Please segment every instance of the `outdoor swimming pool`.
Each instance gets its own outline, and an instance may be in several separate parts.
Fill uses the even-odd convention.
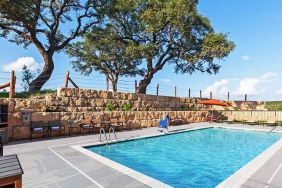
[[[119,143],[106,146],[106,145],[86,147],[86,149],[147,175],[174,187],[214,187],[224,180],[281,138],[282,134],[250,131],[237,130],[214,128],[200,130],[149,138]]]

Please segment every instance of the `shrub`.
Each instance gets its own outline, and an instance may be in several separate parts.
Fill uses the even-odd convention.
[[[182,111],[194,111],[198,109],[193,105],[191,106],[181,106],[180,109]]]
[[[129,111],[133,108],[133,104],[131,103],[123,103],[121,106],[122,111]]]
[[[112,103],[107,103],[105,106],[105,110],[108,111],[112,111],[116,110],[116,105]]]

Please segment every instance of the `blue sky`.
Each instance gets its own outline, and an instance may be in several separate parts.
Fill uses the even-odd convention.
[[[222,65],[220,72],[216,75],[211,75],[200,73],[196,73],[192,75],[176,75],[173,71],[173,67],[169,65],[156,75],[148,89],[149,93],[155,93],[155,88],[158,83],[160,84],[160,94],[169,95],[173,94],[174,86],[177,86],[178,91],[178,95],[186,96],[190,87],[192,91],[192,96],[199,96],[199,90],[203,90],[204,95],[208,95],[209,91],[213,91],[215,97],[225,99],[228,90],[232,99],[243,99],[244,92],[248,94],[250,100],[282,100],[282,85],[280,85],[282,72],[282,21],[282,16],[281,11],[282,5],[282,1],[272,0],[218,0],[214,1],[208,0],[200,0],[198,8],[202,15],[207,16],[210,20],[214,28],[218,32],[229,33],[229,39],[235,42],[236,48],[226,60],[219,63]],[[8,42],[4,39],[0,39],[0,71],[8,69],[10,63],[17,62],[11,66],[19,65],[19,63],[27,62],[34,70],[40,67],[43,61],[42,58],[35,48],[31,46],[26,50],[22,47]],[[81,76],[73,70],[69,63],[70,59],[63,53],[55,55],[55,67],[54,76],[45,87],[48,88],[55,88],[62,85],[64,75],[66,70],[70,70],[73,77],[81,87],[94,88],[104,88],[104,76],[94,73],[89,77]],[[120,85],[120,91],[132,91],[135,78],[122,78]],[[0,78],[5,78],[7,75],[0,73]],[[21,88],[20,83],[17,88]],[[4,80],[0,79],[0,83]]]

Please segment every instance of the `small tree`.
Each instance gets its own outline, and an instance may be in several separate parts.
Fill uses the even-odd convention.
[[[87,33],[84,38],[84,42],[78,42],[72,45],[70,45],[67,51],[70,56],[76,58],[72,63],[74,68],[84,74],[89,75],[93,70],[101,73],[105,75],[107,82],[110,81],[112,85],[112,89],[115,93],[117,90],[117,84],[120,76],[131,76],[142,75],[144,74],[144,70],[137,67],[142,63],[141,59],[126,51],[128,45],[117,39],[116,33],[114,33],[112,28],[108,27],[102,28],[94,27],[91,33]],[[108,89],[108,83],[107,86]]]
[[[82,1],[78,0],[22,0],[18,1],[12,0],[0,0],[0,36],[6,38],[11,42],[16,43],[17,45],[21,44],[25,47],[33,43],[42,56],[45,63],[41,73],[30,84],[29,90],[32,91],[41,89],[42,87],[50,78],[54,68],[54,64],[53,57],[55,53],[61,51],[74,39],[83,34],[94,25],[101,21],[103,13],[106,9],[109,0],[86,0]],[[69,32],[63,32],[62,28]]]
[[[25,65],[24,65],[22,69],[22,84],[21,84],[25,92],[29,90],[30,84],[33,79],[34,79],[35,75],[36,74],[31,73],[30,69]]]
[[[108,14],[109,23],[109,27],[113,28],[116,37],[124,43],[128,44],[126,51],[133,54],[137,57],[142,57],[144,61],[146,69],[145,75],[140,81],[137,90],[138,93],[146,93],[146,89],[156,73],[163,69],[165,65],[170,64],[174,65],[176,73],[192,73],[196,71],[212,73],[217,73],[220,67],[215,61],[223,59],[228,56],[235,46],[232,41],[228,41],[226,34],[216,33],[213,29],[208,19],[200,15],[197,10],[198,0],[119,0],[114,7],[116,10]],[[102,40],[108,40],[110,36],[103,36],[107,38]]]

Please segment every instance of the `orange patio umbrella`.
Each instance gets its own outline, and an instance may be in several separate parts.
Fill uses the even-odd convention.
[[[218,100],[214,99],[211,99],[207,100],[203,100],[198,103],[200,104],[209,105],[213,105],[226,107],[230,105],[229,104],[223,101]]]
[[[225,107],[229,106],[229,104],[223,101],[218,100],[214,99],[211,99],[207,100],[203,100],[198,103],[201,104],[205,105],[209,105],[213,106],[212,105]],[[212,116],[213,118],[213,114],[214,114],[212,109]],[[211,117],[211,122],[213,121]]]

